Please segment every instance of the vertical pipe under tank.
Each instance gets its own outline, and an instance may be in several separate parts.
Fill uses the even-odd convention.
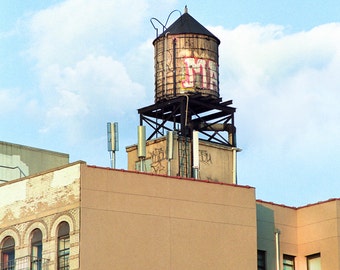
[[[192,169],[193,167],[193,175],[195,179],[198,179],[199,161],[199,142],[198,131],[193,131],[192,138],[192,142],[193,160],[193,164]]]
[[[174,139],[174,131],[169,131],[167,132],[166,143],[167,143],[166,146],[167,163],[168,167],[167,169],[167,173],[170,177],[171,173],[171,161],[173,158]]]

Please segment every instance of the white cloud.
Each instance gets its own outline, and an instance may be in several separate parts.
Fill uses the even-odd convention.
[[[114,116],[116,120],[121,119],[128,114],[136,113],[136,108],[143,104],[145,97],[144,88],[137,82],[138,78],[144,78],[142,63],[137,70],[136,59],[131,52],[146,50],[134,40],[143,33],[142,28],[148,5],[148,1],[118,1],[104,0],[100,1],[68,0],[32,15],[29,25],[31,40],[30,54],[36,62],[41,91],[43,95],[41,109],[45,124],[39,131],[48,134],[57,130],[70,142],[79,141],[79,132],[83,132],[82,139],[89,138],[101,121],[106,121]],[[138,75],[128,72],[138,72]]]
[[[139,45],[128,52],[126,58],[126,68],[129,73],[131,78],[141,83],[145,86],[149,102],[153,102],[154,94],[154,49],[152,43],[152,39],[149,39]]]
[[[333,115],[337,115],[340,109],[333,102],[339,99],[340,92],[336,90],[340,80],[336,73],[340,64],[340,24],[330,24],[315,28],[308,32],[303,32],[285,36],[283,27],[277,26],[243,25],[232,30],[224,30],[220,28],[212,29],[222,41],[220,48],[221,95],[225,98],[234,98],[237,107],[243,106],[238,112],[249,127],[253,127],[252,133],[254,138],[259,139],[273,135],[297,139],[300,135],[295,132],[300,128],[308,128],[308,132],[318,126],[325,125],[323,121],[331,121]],[[321,136],[322,130],[313,130],[314,136]]]
[[[135,110],[145,98],[144,88],[139,84],[132,81],[129,77],[124,66],[119,62],[114,60],[110,57],[101,56],[97,57],[90,55],[80,62],[76,63],[74,67],[60,68],[55,66],[48,70],[44,74],[44,80],[42,83],[44,86],[47,104],[46,125],[41,131],[47,132],[57,129],[62,130],[67,133],[71,142],[78,135],[79,131],[88,129],[92,126],[94,122],[107,121],[107,117],[113,114],[120,119],[128,113],[135,112]]]
[[[0,105],[1,103],[0,110],[0,116],[4,115],[8,113],[13,112],[12,113],[17,110],[20,109],[20,105],[21,105],[24,99],[22,95],[18,90],[12,89],[0,89]]]
[[[50,8],[37,12],[33,17],[30,23],[30,32],[32,36],[32,46],[30,50],[31,55],[36,58],[40,67],[54,63],[58,63],[61,65],[68,65],[75,61],[79,61],[83,57],[89,54],[105,53],[106,48],[110,47],[118,50],[120,46],[127,45],[131,40],[140,30],[141,20],[144,20],[147,5],[145,1],[135,1],[129,0],[121,1],[103,0],[99,1],[93,0],[67,0]]]
[[[340,24],[332,24],[322,25],[309,31],[290,34],[286,34],[281,26],[251,24],[240,26],[230,31],[221,27],[210,28],[213,33],[221,39],[220,52],[220,93],[223,99],[233,99],[237,110],[235,117],[238,130],[238,145],[245,150],[239,155],[242,166],[242,174],[248,176],[253,173],[254,185],[260,190],[266,190],[263,186],[259,186],[269,179],[274,183],[282,180],[294,185],[307,185],[320,180],[320,172],[337,159],[340,151],[340,144],[338,139],[340,135],[340,108],[337,104],[340,99],[340,77],[338,73],[340,66]],[[306,182],[296,178],[301,176],[290,174],[299,170],[307,174],[307,168],[313,176]],[[281,171],[279,176],[276,172],[279,166]],[[245,183],[250,184],[249,179],[244,179]],[[270,192],[266,195],[270,198]]]

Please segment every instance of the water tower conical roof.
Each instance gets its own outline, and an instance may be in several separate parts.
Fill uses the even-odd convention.
[[[189,14],[189,13],[186,12],[182,15],[171,25],[161,34],[157,38],[164,37],[167,33],[172,34],[200,34],[208,36],[213,38],[217,40],[218,44],[220,43],[220,40],[208,30]]]

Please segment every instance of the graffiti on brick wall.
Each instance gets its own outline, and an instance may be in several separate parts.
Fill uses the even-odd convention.
[[[162,174],[160,173],[165,173],[166,165],[165,167],[166,157],[165,151],[161,148],[156,148],[151,152],[149,152],[151,159],[151,169],[153,173]],[[208,165],[213,164],[211,154],[206,150],[199,150],[199,158],[201,163]]]
[[[207,150],[199,150],[199,154],[200,162],[201,162],[208,165],[212,164],[212,160],[211,155]]]
[[[156,148],[151,152],[149,152],[151,157],[151,167],[153,172],[158,174],[163,172],[164,171],[165,173],[165,165],[164,167],[163,162],[165,159],[165,153],[163,149],[161,148]]]
[[[182,81],[182,87],[185,88],[195,88],[193,87],[204,89],[215,90],[216,92],[218,83],[217,80],[218,79],[217,72],[217,63],[211,60],[206,59],[194,58],[184,58],[185,70],[185,77]]]

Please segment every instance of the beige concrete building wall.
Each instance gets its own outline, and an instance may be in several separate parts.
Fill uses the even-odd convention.
[[[275,240],[274,235],[275,231],[274,212],[273,210],[269,208],[259,204],[256,205],[257,213],[257,249],[265,252],[266,261],[265,264],[268,269],[275,269],[276,260],[275,259],[276,254],[275,247]]]
[[[340,238],[339,231],[339,218],[340,220],[339,210],[340,200],[331,200],[299,208],[297,212],[297,220],[298,228],[299,258],[297,261],[297,266],[302,270],[307,270],[306,263],[306,256],[312,255],[320,252],[321,260],[321,266],[323,270],[329,270],[340,269],[340,257],[339,242]]]
[[[234,170],[236,170],[236,163],[235,165],[232,163],[236,162],[236,155],[234,160],[234,156],[239,149],[207,142],[203,141],[200,141],[199,150],[200,165],[199,172],[199,178],[217,182],[226,183],[233,183],[234,180],[233,177]]]
[[[333,270],[340,269],[340,242],[339,225],[340,213],[339,209],[340,200],[334,199],[328,201],[297,208],[284,206],[266,202],[258,201],[258,249],[262,248],[267,251],[269,257],[268,262],[269,267],[272,267],[275,256],[275,252],[273,252],[273,244],[275,240],[273,233],[273,229],[278,229],[280,232],[280,265],[282,265],[283,254],[290,255],[295,257],[296,270],[307,270],[307,256],[316,254],[320,254],[322,270]]]
[[[32,233],[36,228],[42,232],[43,252],[42,257],[49,260],[49,270],[55,270],[57,265],[57,233],[59,224],[65,220],[70,226],[70,269],[199,269],[257,269],[256,250],[265,250],[267,257],[267,269],[276,269],[275,233],[279,232],[280,267],[282,268],[284,254],[295,257],[296,270],[307,270],[307,256],[320,253],[322,270],[340,270],[340,199],[335,199],[303,207],[296,208],[255,200],[254,188],[228,184],[135,172],[102,168],[87,165],[83,162],[77,162],[39,174],[0,184],[0,247],[6,237],[11,236],[15,242],[15,255],[17,260],[31,255],[31,241]]]
[[[234,156],[239,149],[208,142],[200,140],[199,147],[199,165],[198,178],[201,179],[224,183],[233,183],[233,174],[236,167]],[[174,136],[173,159],[171,160],[169,165],[167,154],[167,146],[166,137],[162,137],[154,140],[147,141],[146,148],[146,156],[144,160],[145,167],[144,171],[157,174],[168,175],[169,169],[170,167],[170,176],[176,176],[187,175],[182,173],[179,166],[180,162],[180,149],[181,147],[177,136]],[[128,156],[128,170],[139,170],[139,160],[137,152],[137,144],[126,148]],[[189,174],[192,178],[192,145],[188,141],[187,146],[188,159],[186,163]]]
[[[40,229],[42,233],[42,242],[43,248],[42,257],[49,260],[49,270],[55,270],[57,265],[56,259],[57,257],[57,236],[58,226],[62,221],[66,221],[70,227],[70,239],[71,243],[70,256],[70,261],[71,269],[79,269],[79,232],[80,222],[79,217],[80,207],[80,163],[77,163],[44,173],[1,184],[0,185],[0,246],[6,237],[10,236],[14,238],[15,242],[15,257],[18,269],[27,269],[25,268],[18,268],[30,263],[28,258],[31,254],[31,237],[34,229]]]
[[[69,163],[69,155],[67,154],[31,147],[0,141],[0,182],[16,179],[45,171],[60,166],[65,165]]]
[[[280,254],[279,259],[281,267],[283,263],[283,254],[293,256],[298,256],[297,225],[297,213],[296,208],[289,207],[270,203],[258,200],[257,203],[257,211],[258,249],[267,251],[267,263],[268,269],[276,269],[276,240],[275,233],[278,233],[279,239],[279,250]]]
[[[254,189],[248,187],[220,184],[132,172],[98,168],[82,165],[81,172],[81,220],[80,265],[82,270],[93,269],[163,269],[196,269],[246,269],[253,270],[257,269],[256,246],[256,214]]]

